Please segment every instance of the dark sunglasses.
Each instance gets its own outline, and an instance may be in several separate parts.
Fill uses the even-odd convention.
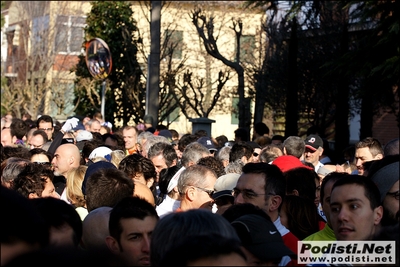
[[[253,155],[254,157],[258,157],[260,155],[258,153],[254,152]]]
[[[34,162],[35,164],[47,166],[51,166],[51,163],[49,162]]]

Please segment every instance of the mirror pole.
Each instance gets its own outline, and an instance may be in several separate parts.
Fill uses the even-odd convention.
[[[105,117],[105,95],[106,85],[106,81],[105,78],[102,82],[102,86],[101,101],[101,113],[104,119]]]

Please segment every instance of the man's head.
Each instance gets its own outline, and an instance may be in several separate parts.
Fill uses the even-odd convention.
[[[171,144],[168,144],[163,142],[159,142],[151,146],[148,151],[147,156],[152,162],[154,165],[156,169],[157,175],[157,181],[161,170],[176,165],[178,157],[174,148]]]
[[[131,126],[125,126],[122,130],[123,137],[125,144],[125,149],[129,150],[135,148],[137,143],[137,130],[135,127]]]
[[[14,146],[16,140],[15,136],[14,139],[11,134],[11,130],[9,128],[5,128],[1,130],[1,144],[4,146]]]
[[[243,203],[250,203],[264,210],[271,218],[274,222],[278,217],[278,213],[286,192],[286,184],[282,173],[277,166],[262,162],[258,163],[248,163],[242,168],[243,172],[239,178],[237,184],[233,190],[235,199],[234,204]]]
[[[77,168],[80,164],[80,158],[81,156],[79,150],[77,146],[73,144],[63,144],[58,147],[55,152],[52,160],[52,164],[54,169],[54,175],[59,176],[65,176],[67,172],[73,168]]]
[[[368,179],[370,178],[377,186],[380,192],[381,201],[383,206],[384,211],[382,221],[382,225],[393,225],[399,222],[400,218],[399,209],[399,155],[389,155],[391,156],[386,156],[381,160],[374,162],[370,169]]]
[[[13,181],[12,188],[27,198],[31,199],[36,198],[45,197],[49,197],[60,198],[60,196],[56,193],[54,185],[52,181],[53,176],[50,170],[41,165],[35,163],[31,163],[26,165],[25,167],[17,176]]]
[[[347,177],[348,173],[344,173],[332,172],[325,176],[326,177],[322,180],[320,194],[320,202],[322,206],[322,209],[324,213],[327,220],[328,225],[331,227],[330,218],[330,203],[331,193],[333,185],[335,182],[343,177]]]
[[[252,146],[245,142],[240,142],[236,143],[232,146],[229,157],[229,162],[235,162],[236,160],[240,160],[245,163],[252,162],[253,152],[254,150]]]
[[[146,158],[139,154],[135,153],[124,157],[119,164],[118,169],[123,171],[136,182],[141,183],[150,187],[154,182],[157,176],[156,169],[150,159]],[[150,182],[152,184],[149,186]]]
[[[110,214],[109,225],[109,231],[110,235],[106,238],[107,245],[110,250],[124,265],[137,266],[146,266],[150,265],[150,238],[153,231],[159,218],[155,209],[152,205],[145,200],[137,197],[126,197],[117,203],[112,210]]]
[[[211,210],[213,203],[212,195],[214,190],[214,185],[217,179],[215,172],[208,168],[204,166],[198,165],[188,166],[181,174],[177,185],[179,193],[182,197],[181,204],[181,209],[184,210],[195,209],[202,208]]]
[[[89,169],[96,164],[102,165],[101,161],[89,165],[87,172],[91,173],[87,176],[85,175],[86,184],[85,187],[85,191],[87,208],[89,212],[99,207],[106,206],[112,207],[118,203],[122,199],[129,196],[133,196],[134,192],[134,183],[132,179],[128,175],[112,166],[111,168],[112,163],[109,167],[101,167],[97,170]]]
[[[187,167],[192,165],[197,164],[197,163],[199,159],[205,157],[210,156],[210,153],[208,149],[199,143],[198,142],[195,142],[188,144],[185,148],[183,152],[181,160],[181,164],[185,167]]]
[[[310,135],[306,138],[305,143],[304,161],[312,164],[315,166],[319,163],[319,158],[322,154],[324,150],[323,147],[323,140],[317,135]]]
[[[37,119],[37,123],[36,124],[38,128],[38,130],[42,130],[42,131],[46,132],[47,136],[48,136],[48,140],[52,140],[52,136],[54,131],[53,122],[53,120],[51,116],[46,115],[42,115]]]
[[[288,136],[283,143],[283,153],[286,155],[292,155],[300,159],[304,153],[305,151],[305,144],[304,140],[297,136]]]
[[[88,121],[84,126],[85,126],[85,130],[89,131],[90,132],[100,132],[101,124],[99,120],[95,119],[92,119]]]
[[[370,179],[357,175],[348,175],[348,176],[337,181],[332,187],[330,203],[330,221],[337,240],[370,240],[379,229],[381,220],[383,215],[383,209],[380,203],[380,193],[378,188]]]
[[[364,168],[363,163],[368,162],[374,160],[378,160],[383,158],[384,154],[382,146],[380,142],[376,139],[371,137],[368,137],[360,141],[355,144],[355,162],[358,172],[359,175],[364,175]]]
[[[18,118],[14,118],[10,126],[11,133],[12,137],[16,137],[17,140],[22,140],[25,136],[28,131],[29,131],[29,127],[23,120]]]
[[[30,149],[39,148],[43,148],[44,144],[46,144],[48,141],[48,137],[46,133],[44,131],[40,130],[35,130],[32,134],[32,136],[29,141],[28,146],[29,144]]]

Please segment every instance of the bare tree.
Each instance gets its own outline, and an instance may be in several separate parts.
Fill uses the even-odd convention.
[[[238,78],[238,82],[237,93],[239,97],[238,109],[239,127],[249,128],[251,119],[246,115],[246,111],[245,96],[244,91],[245,87],[244,70],[243,66],[240,63],[240,49],[236,50],[236,61],[231,61],[221,54],[219,50],[217,44],[217,39],[219,38],[214,36],[214,16],[206,17],[201,8],[197,8],[192,11],[191,15],[192,21],[196,28],[196,29],[204,44],[204,46],[208,54],[217,59],[223,62],[223,63],[236,71]],[[243,23],[239,18],[238,20],[232,19],[232,29],[234,30],[236,37],[236,47],[240,48],[240,38],[242,35]]]
[[[75,107],[71,105],[73,98],[73,86],[71,85],[73,77],[69,74],[69,70],[76,57],[74,52],[80,52],[84,36],[77,34],[83,26],[85,19],[82,13],[81,4],[75,3],[76,10],[70,9],[70,2],[34,1],[13,1],[10,7],[10,13],[19,21],[10,21],[10,26],[7,32],[8,46],[15,46],[8,55],[7,64],[7,72],[14,74],[9,78],[8,85],[3,88],[2,106],[8,110],[12,110],[19,118],[25,111],[35,118],[39,114],[44,113],[55,116],[59,115],[66,117],[73,113]],[[56,16],[49,16],[56,13]]]

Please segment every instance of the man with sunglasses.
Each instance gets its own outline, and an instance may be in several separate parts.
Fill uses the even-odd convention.
[[[181,202],[180,206],[175,212],[186,211],[192,209],[207,209],[211,211],[214,203],[212,196],[214,192],[214,185],[217,179],[215,172],[207,167],[200,165],[193,165],[187,167],[180,175],[177,187],[181,197]]]

